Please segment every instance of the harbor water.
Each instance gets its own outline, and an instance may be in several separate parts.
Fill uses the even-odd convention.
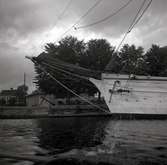
[[[94,117],[83,118],[69,118],[49,119],[5,120],[0,120],[0,154],[3,153],[17,154],[18,155],[22,154],[30,156],[51,157],[55,157],[60,154],[71,155],[74,157],[67,160],[65,156],[61,161],[52,161],[47,163],[48,165],[53,164],[93,164],[132,165],[163,165],[167,164],[167,120],[111,120],[110,118]],[[31,161],[22,160],[18,159],[0,158],[0,165],[35,165],[44,164]]]

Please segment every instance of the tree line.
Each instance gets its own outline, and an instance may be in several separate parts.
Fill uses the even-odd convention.
[[[104,72],[116,73],[125,74],[146,75],[155,76],[167,76],[167,47],[161,47],[157,45],[152,45],[150,49],[145,52],[143,47],[139,46],[125,44],[118,52],[115,52],[115,48],[105,39],[92,39],[87,42],[82,41],[84,40],[79,40],[75,37],[71,36],[67,36],[61,40],[57,44],[51,43],[46,43],[44,51],[40,55],[44,54],[46,56],[50,56],[72,64],[93,70]],[[35,66],[36,75],[35,79],[35,83],[36,83],[39,89],[46,93],[58,95],[56,96],[60,97],[72,96],[66,91],[58,84],[45,74],[41,72],[37,66]],[[78,94],[87,92],[90,96],[97,92],[97,88],[89,82],[85,80],[77,79],[70,79],[66,78],[62,79],[60,73],[57,73],[56,78],[62,81],[65,85],[74,90]]]

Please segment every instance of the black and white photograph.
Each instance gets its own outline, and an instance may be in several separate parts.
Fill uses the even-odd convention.
[[[167,165],[167,0],[0,0],[0,165]]]

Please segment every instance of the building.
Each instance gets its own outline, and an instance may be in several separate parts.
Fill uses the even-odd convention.
[[[19,102],[17,95],[17,90],[16,90],[12,88],[9,90],[2,90],[0,94],[0,104],[3,105],[14,105]]]
[[[0,105],[3,106],[24,106],[26,105],[26,101],[25,98],[26,94],[23,90],[22,92],[22,88],[20,91],[20,88],[15,89],[11,88],[10,90],[2,90],[0,93]]]
[[[52,105],[54,105],[53,100],[54,100],[54,96],[52,95],[46,95],[39,91],[35,91],[30,94],[26,96],[26,102],[28,107],[47,107],[47,108],[51,106]]]

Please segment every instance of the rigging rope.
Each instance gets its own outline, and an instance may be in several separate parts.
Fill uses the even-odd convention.
[[[75,66],[77,65],[67,63],[58,59],[48,56],[46,57],[48,58],[40,58],[40,56],[38,61],[38,57],[36,58],[39,63],[43,63],[47,65],[50,65],[56,69],[58,68],[60,71],[65,72],[69,74],[70,73],[74,74],[75,77],[78,77],[84,79],[82,78],[87,79],[89,78],[87,77],[92,77],[97,79],[101,79],[101,73],[100,71],[96,71],[80,67],[81,66]]]
[[[69,7],[73,0],[69,0],[69,1],[63,10],[59,15],[57,19],[56,25],[58,21],[61,20],[62,17],[65,13]]]
[[[85,71],[89,72],[91,72],[95,73],[93,72],[99,73],[99,71],[96,71],[85,68],[83,68],[79,66],[77,66],[73,64],[67,63],[65,62],[50,56],[46,57],[50,60],[52,60],[49,62],[54,62],[55,65],[56,63],[56,65],[61,67],[62,65],[68,67],[70,67],[74,69],[78,69],[79,71],[79,69],[84,71],[87,72]]]
[[[98,21],[96,21],[92,23],[85,25],[77,27],[75,27],[76,31],[78,29],[85,28],[96,25],[97,24],[101,23],[111,18],[116,15],[120,12],[122,11],[120,10],[122,10],[128,6],[133,0],[129,0],[129,1],[114,12],[110,14],[102,19]]]
[[[65,88],[65,89],[73,94],[78,97],[82,100],[88,103],[96,108],[97,108],[105,112],[109,113],[109,111],[107,111],[107,109],[102,108],[99,106],[93,103],[87,99],[77,94],[72,90],[70,89],[62,83],[59,81],[53,76],[49,73],[49,76],[53,79],[60,85]]]
[[[142,13],[138,18],[131,28],[130,31],[131,31],[134,27],[140,20],[146,11],[148,9],[152,2],[152,0],[150,0],[146,7],[143,11]]]
[[[129,33],[131,32],[134,27],[140,20],[144,14],[151,4],[152,2],[152,0],[150,0],[144,9],[141,14],[140,13],[145,4],[146,2],[146,0],[143,0],[143,1],[138,11],[129,27],[127,31],[124,35],[121,41],[116,50],[116,54],[117,53],[120,47],[126,38]],[[129,73],[129,78],[128,78],[125,86],[128,88],[130,79],[131,79],[131,75],[132,73],[133,72]],[[140,14],[140,17],[139,15]]]
[[[88,80],[88,78],[84,76],[80,76],[74,73],[68,72],[70,71],[66,71],[64,70],[59,68],[52,65],[50,65],[44,62],[42,62],[43,64],[47,66],[57,70],[63,72],[67,74],[72,75],[75,77],[82,79],[84,79]]]
[[[142,9],[143,8],[146,1],[147,0],[143,0],[143,1],[139,9],[132,22],[128,28],[128,29],[125,33],[121,41],[117,47],[115,52],[117,53],[120,47],[126,38],[129,33],[131,32],[134,27],[139,21],[142,17],[150,5],[151,5],[152,1],[152,0],[149,1],[149,2],[143,11],[139,17],[139,15]]]
[[[41,63],[49,67],[46,69],[49,70],[53,72],[54,74],[55,70],[56,70],[62,74],[64,77],[68,77],[68,79],[77,80],[79,79],[73,79],[72,76],[77,78],[82,79],[89,80],[89,78],[84,76],[80,76],[77,74],[72,73],[59,68],[51,65],[49,65],[46,63]],[[91,85],[85,82],[85,85],[91,87],[92,87],[92,85],[90,86]],[[64,72],[66,74],[61,73]]]
[[[144,8],[146,1],[147,0],[143,0],[143,1],[140,6],[135,16],[132,21],[132,22],[129,26],[123,37],[121,41],[117,47],[116,49],[115,47],[115,52],[118,57],[120,57],[118,53],[119,49],[129,33],[131,32],[134,27],[139,21],[142,17],[151,4],[152,2],[152,0],[149,1],[145,8]],[[131,79],[131,73],[130,73],[125,86],[128,88],[129,84],[129,80]],[[123,70],[123,66],[122,68],[119,73]],[[109,63],[107,66],[108,66],[111,64]],[[141,10],[143,9],[143,11]],[[142,14],[141,12],[142,11]]]
[[[74,24],[63,33],[60,37],[61,38],[73,28],[75,28],[76,25],[85,17],[97,6],[98,6],[98,4],[103,0],[99,0],[95,2],[95,4],[88,9],[85,14],[82,15]]]
[[[72,3],[73,0],[69,0],[67,4],[63,10],[57,17],[57,19],[55,23],[54,22],[54,26],[56,26],[56,24],[60,21],[62,17],[68,9],[69,8],[71,3]],[[43,45],[41,47],[43,50],[45,46]],[[49,35],[49,33],[48,31],[46,35]]]
[[[129,27],[127,32],[125,34],[123,38],[117,48],[116,51],[117,52],[128,34],[128,33],[132,32],[131,31],[134,27],[140,20],[148,8],[151,4],[152,0],[150,0],[150,1],[147,5],[143,11],[139,17],[139,15],[142,9],[143,8],[146,1],[147,0],[144,0],[141,5],[138,11]],[[51,78],[68,91],[78,97],[82,100],[99,109],[105,112],[110,113],[106,110],[108,109],[101,108],[100,106],[96,105],[87,99],[79,95],[62,83],[58,80],[51,74],[46,71],[44,67],[43,69],[41,65],[40,69],[44,72]],[[89,8],[87,12],[72,26],[66,31],[63,33],[61,37],[67,33],[72,27],[76,28],[75,25],[83,18],[88,15],[89,12],[99,4],[102,0],[98,0],[91,8]],[[58,70],[63,72],[67,74],[73,74],[73,76],[76,76],[80,78],[84,78],[86,77],[79,76],[73,73],[71,73],[55,66],[47,64],[48,63],[43,62],[44,65]],[[104,21],[109,18],[115,15],[128,5],[133,0],[129,0],[127,4],[126,4],[111,15],[107,17],[100,21]],[[37,64],[39,65],[38,62]],[[93,25],[92,23],[91,25]]]
[[[82,100],[88,103],[94,107],[99,109],[100,110],[101,110],[107,113],[110,113],[108,110],[101,107],[93,103],[87,99],[79,95],[65,85],[58,80],[51,74],[46,71],[46,69],[40,66],[39,69],[43,71],[45,73],[51,78],[64,88],[71,93],[78,97]],[[39,64],[33,60],[32,61],[37,64],[38,67],[39,65]]]

